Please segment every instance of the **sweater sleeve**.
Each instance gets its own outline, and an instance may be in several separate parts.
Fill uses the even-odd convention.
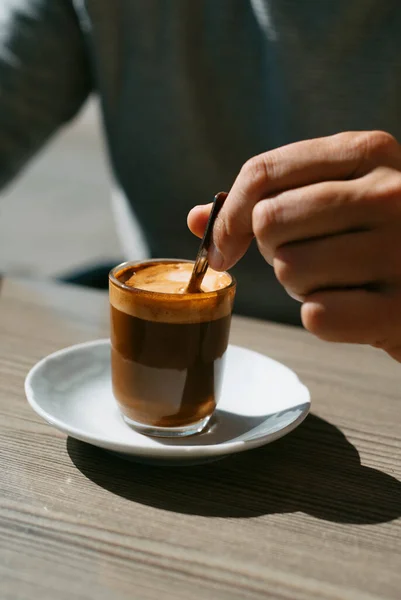
[[[6,185],[56,130],[76,114],[91,91],[91,79],[84,42],[72,4],[70,0],[1,0],[0,7],[0,187]]]

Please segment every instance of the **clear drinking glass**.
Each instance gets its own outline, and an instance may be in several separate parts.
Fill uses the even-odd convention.
[[[200,432],[206,427],[217,405],[221,388],[225,354],[227,349],[236,285],[234,278],[227,273],[227,286],[215,291],[196,293],[173,293],[155,292],[129,286],[125,283],[136,270],[161,263],[167,267],[176,263],[192,262],[178,259],[160,259],[151,261],[129,262],[118,265],[110,272],[109,281],[111,316],[111,359],[113,392],[125,421],[139,432],[153,436],[176,437],[186,436]]]

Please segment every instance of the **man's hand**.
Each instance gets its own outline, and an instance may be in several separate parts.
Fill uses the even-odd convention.
[[[333,341],[371,344],[384,350],[401,363],[401,147],[393,137],[383,131],[349,132],[328,137],[295,143],[254,157],[243,166],[216,221],[214,229],[214,248],[210,250],[209,261],[212,267],[219,270],[229,269],[243,256],[254,236],[263,256],[274,268],[277,277],[288,293],[302,301],[301,315],[304,326],[320,338]],[[189,228],[198,236],[202,235],[210,209],[210,205],[193,208],[188,217]]]

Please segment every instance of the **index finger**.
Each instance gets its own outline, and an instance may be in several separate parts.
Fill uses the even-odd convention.
[[[226,270],[233,266],[245,253],[253,237],[252,224],[252,212],[257,202],[282,191],[328,180],[338,180],[358,177],[366,173],[368,162],[364,159],[370,158],[390,141],[397,143],[390,135],[382,132],[347,132],[331,136],[298,142],[259,155],[249,160],[242,168],[214,225],[214,249],[210,252],[209,261],[212,267],[219,270]]]

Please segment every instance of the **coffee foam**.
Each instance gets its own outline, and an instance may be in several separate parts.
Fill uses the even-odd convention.
[[[122,288],[110,280],[110,302],[116,309],[136,317],[151,321],[170,323],[191,323],[209,321],[224,317],[231,313],[235,292],[235,286],[230,286],[232,279],[229,274],[215,271],[209,268],[204,278],[202,286],[202,292],[195,294],[185,293],[193,268],[193,263],[165,262],[159,263],[144,263],[124,268],[114,276],[127,287]],[[222,290],[229,287],[224,293]]]
[[[133,274],[124,284],[128,286],[150,291],[173,294],[181,294],[185,293],[192,273],[193,267],[193,263],[172,263],[168,265],[164,264],[154,264],[136,271]],[[201,287],[202,292],[212,292],[227,287],[231,282],[231,278],[227,273],[215,271],[209,267],[204,277]]]

